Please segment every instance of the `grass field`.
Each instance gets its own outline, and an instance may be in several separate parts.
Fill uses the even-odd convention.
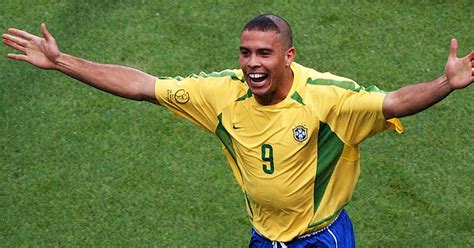
[[[165,109],[150,104],[128,101],[92,89],[56,72],[39,70],[28,64],[7,60],[6,53],[13,51],[2,45],[0,55],[0,247],[73,246],[244,247],[248,244],[250,225],[246,216],[244,199],[221,152],[217,138],[174,116]],[[44,21],[64,52],[99,62],[127,65],[157,76],[173,76],[238,67],[239,32],[245,22],[254,15],[270,12],[284,16],[292,24],[298,63],[351,78],[365,85],[376,85],[388,91],[410,83],[434,79],[441,74],[449,51],[449,42],[452,37],[458,38],[461,56],[474,48],[472,1],[336,1],[236,1],[232,3],[213,1],[7,1],[0,6],[0,30],[15,26],[39,35],[39,24]],[[347,208],[353,220],[359,247],[474,247],[473,146],[473,86],[450,95],[446,100],[421,114],[403,119],[406,129],[406,134],[384,133],[365,142],[363,146],[361,178],[351,203]]]

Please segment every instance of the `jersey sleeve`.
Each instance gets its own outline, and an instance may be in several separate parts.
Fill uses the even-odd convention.
[[[231,94],[234,92],[230,90],[233,79],[227,75],[234,73],[231,70],[220,73],[215,73],[210,75],[202,73],[198,75],[194,75],[184,78],[180,77],[170,78],[158,78],[155,87],[155,95],[160,105],[169,109],[178,116],[184,118],[209,131],[214,132],[218,122],[217,116],[232,97]]]
[[[384,118],[382,107],[386,94],[375,87],[370,87],[366,89],[355,84],[359,87],[356,90],[344,89],[332,86],[327,89],[328,94],[323,98],[327,98],[325,102],[327,111],[323,118],[340,138],[348,145],[357,145],[365,139],[385,130],[394,129],[399,133],[403,133],[403,127],[400,121],[396,118],[388,120]]]

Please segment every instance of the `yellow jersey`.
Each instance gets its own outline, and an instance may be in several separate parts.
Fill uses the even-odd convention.
[[[382,111],[382,105],[385,94],[375,87],[364,88],[349,79],[326,73],[321,73],[293,62],[291,66],[294,78],[290,92],[284,100],[274,105],[263,106],[256,101],[246,83],[241,70],[228,70],[207,74],[203,73],[182,78],[158,78],[156,85],[156,97],[161,106],[165,106],[178,115],[187,119],[217,135],[222,143],[223,149],[235,177],[244,193],[248,214],[253,227],[261,234],[271,240],[285,242],[322,228],[329,224],[349,201],[354,191],[360,170],[358,144],[368,137],[387,129],[395,129],[400,133],[404,129],[397,119],[385,120]]]

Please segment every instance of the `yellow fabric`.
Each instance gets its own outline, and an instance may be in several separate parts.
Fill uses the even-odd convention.
[[[366,92],[351,80],[326,73],[320,73],[293,62],[294,81],[288,96],[282,102],[268,106],[259,105],[249,92],[241,70],[230,70],[219,73],[177,79],[167,78],[158,80],[156,86],[156,96],[160,104],[170,109],[179,116],[186,118],[213,133],[223,130],[230,137],[231,145],[224,151],[237,181],[245,194],[249,216],[253,226],[259,233],[272,240],[285,242],[323,227],[329,223],[351,198],[360,172],[358,144],[368,137],[387,129],[395,129],[400,132],[404,130],[397,118],[387,121],[383,118],[382,105],[385,94],[378,92]],[[331,147],[318,147],[318,133],[323,126],[328,124],[333,140],[341,141],[341,152],[336,161],[333,169],[316,176],[318,168],[318,153]],[[315,182],[326,176],[329,180],[324,188],[315,188]],[[316,196],[320,190],[322,195],[318,209],[315,205]],[[345,89],[336,82],[341,82],[352,89]]]

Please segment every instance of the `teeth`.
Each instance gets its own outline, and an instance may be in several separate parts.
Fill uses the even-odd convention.
[[[249,74],[249,77],[253,79],[260,78],[266,76],[266,74],[258,73],[253,73]]]

